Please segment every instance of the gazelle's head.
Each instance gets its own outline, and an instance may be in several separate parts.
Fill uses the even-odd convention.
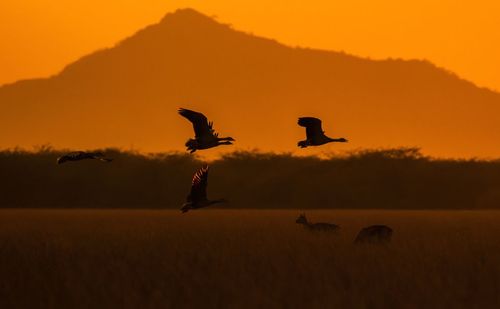
[[[305,213],[302,214],[301,213],[297,219],[296,218],[296,223],[299,224],[306,224],[308,223],[307,219],[305,215]]]

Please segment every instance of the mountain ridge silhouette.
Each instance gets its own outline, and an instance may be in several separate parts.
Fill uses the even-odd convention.
[[[217,131],[235,136],[238,146],[245,148],[259,147],[264,150],[289,151],[296,149],[296,141],[303,138],[303,131],[294,124],[298,116],[316,116],[323,119],[325,132],[345,136],[352,142],[348,145],[309,150],[304,153],[365,147],[420,146],[426,154],[441,156],[500,156],[500,145],[495,145],[500,117],[500,94],[477,86],[427,61],[394,59],[372,60],[338,52],[286,46],[278,42],[233,29],[191,9],[182,9],[166,15],[159,23],[148,26],[110,48],[91,53],[68,65],[59,73],[48,78],[21,81],[0,87],[0,130],[13,132],[0,137],[0,147],[28,146],[49,143],[57,147],[80,148],[97,148],[109,146],[128,147],[132,145],[146,151],[183,150],[185,140],[192,135],[190,125],[176,114],[177,107],[183,107],[203,111],[215,124]]]

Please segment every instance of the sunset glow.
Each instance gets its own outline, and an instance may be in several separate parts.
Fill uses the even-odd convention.
[[[208,15],[216,15],[219,21],[232,24],[235,28],[262,36],[276,39],[290,45],[344,51],[360,56],[381,59],[391,57],[426,59],[459,75],[479,85],[500,90],[500,31],[500,2],[492,0],[482,0],[470,2],[447,0],[434,1],[428,0],[404,2],[393,0],[374,1],[362,0],[340,2],[324,0],[302,1],[283,1],[244,0],[239,2],[217,0],[209,1],[154,0],[136,1],[129,0],[119,1],[77,0],[73,1],[51,0],[2,0],[0,4],[0,36],[3,42],[0,54],[0,84],[13,82],[19,79],[49,76],[58,72],[67,64],[90,52],[110,46],[150,24],[158,22],[165,14],[178,8],[191,7]]]

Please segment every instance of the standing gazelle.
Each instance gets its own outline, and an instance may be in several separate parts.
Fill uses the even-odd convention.
[[[340,228],[338,225],[330,223],[312,223],[308,221],[305,215],[305,213],[302,213],[296,220],[296,224],[301,224],[306,228],[311,231],[325,231],[336,232]]]

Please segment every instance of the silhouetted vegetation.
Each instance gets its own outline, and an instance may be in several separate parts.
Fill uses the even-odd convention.
[[[436,160],[421,155],[418,149],[399,149],[360,151],[344,155],[325,158],[309,157],[298,157],[287,154],[244,152],[234,152],[211,163],[209,186],[209,198],[227,198],[230,203],[223,207],[238,208],[335,208],[339,209],[362,208],[403,209],[459,209],[500,208],[500,161],[456,160]],[[42,148],[34,152],[18,150],[7,150],[0,152],[0,202],[2,207],[69,208],[179,208],[189,191],[192,175],[203,163],[195,156],[180,153],[144,154],[109,149],[104,151],[106,156],[115,159],[110,164],[93,160],[56,165],[56,158],[64,153],[48,148]]]

